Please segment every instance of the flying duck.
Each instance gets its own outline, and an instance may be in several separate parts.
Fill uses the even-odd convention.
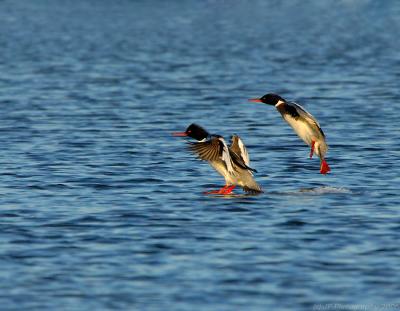
[[[310,158],[312,158],[314,152],[320,159],[320,174],[326,174],[331,170],[325,159],[328,148],[325,135],[316,119],[300,105],[294,102],[288,102],[280,96],[276,94],[269,93],[259,98],[253,98],[248,100],[254,102],[259,102],[270,105],[274,105],[280,113],[285,121],[290,125],[297,134],[305,143],[311,147]]]

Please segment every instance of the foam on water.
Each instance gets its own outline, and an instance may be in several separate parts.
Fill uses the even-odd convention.
[[[314,194],[318,195],[334,193],[349,194],[353,193],[350,189],[342,187],[324,186],[320,186],[322,187],[310,188],[302,188],[297,192],[301,193]]]

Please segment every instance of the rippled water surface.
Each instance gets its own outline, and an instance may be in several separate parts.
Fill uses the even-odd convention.
[[[400,232],[399,175],[400,137],[399,123],[400,93],[400,6],[398,1],[346,0],[332,1],[47,1],[0,0],[0,138],[0,301],[2,310],[312,310],[318,304],[387,304],[400,302]],[[184,139],[170,137],[170,132],[183,130],[193,121],[228,139],[234,132],[242,137],[249,150],[257,180],[266,192],[258,196],[244,196],[239,188],[234,196],[205,196],[201,192],[223,186],[223,178],[188,152]],[[327,158],[333,172],[327,176],[320,175],[318,159],[307,159],[309,151],[271,106],[246,102],[248,98],[262,95],[271,91],[302,104],[318,118],[326,134],[330,148]]]

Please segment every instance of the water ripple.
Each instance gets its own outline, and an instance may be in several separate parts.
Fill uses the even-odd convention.
[[[372,305],[398,302],[400,270],[398,259],[400,254],[399,171],[400,140],[398,126],[399,78],[399,7],[396,1],[231,1],[168,1],[149,4],[142,1],[5,1],[0,1],[0,94],[1,112],[0,187],[0,302],[3,310],[166,310],[273,310],[312,310],[316,304]],[[169,135],[174,131],[182,131],[193,121],[228,139],[234,132],[242,137],[249,151],[256,178],[266,192],[259,195],[247,195],[238,188],[232,196],[203,195],[204,190],[219,189],[225,182],[207,163],[199,162],[187,149],[184,140]],[[323,177],[319,172],[319,159],[308,159],[309,150],[271,106],[251,104],[246,99],[273,91],[301,104],[319,119],[330,147],[327,158],[333,173]]]

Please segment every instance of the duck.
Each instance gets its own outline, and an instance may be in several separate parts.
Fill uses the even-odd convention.
[[[263,193],[261,186],[255,181],[253,173],[258,172],[249,166],[250,162],[249,154],[243,140],[237,135],[232,135],[230,147],[222,136],[210,133],[198,124],[193,123],[188,126],[184,132],[174,132],[172,136],[183,137],[189,137],[197,141],[195,142],[189,142],[189,148],[200,160],[207,161],[218,173],[224,177],[225,181],[225,186],[218,190],[207,191],[205,194],[210,194],[227,195],[232,193],[236,186],[242,187],[245,192],[251,194]]]
[[[250,98],[249,101],[254,102],[262,103],[275,106],[285,121],[292,127],[295,132],[310,148],[310,158],[312,158],[314,153],[320,158],[320,173],[324,175],[331,171],[330,167],[325,159],[326,154],[328,150],[328,146],[326,142],[326,137],[321,127],[316,118],[300,105],[294,102],[290,102],[286,100],[279,95],[273,93],[269,93],[259,98]]]

